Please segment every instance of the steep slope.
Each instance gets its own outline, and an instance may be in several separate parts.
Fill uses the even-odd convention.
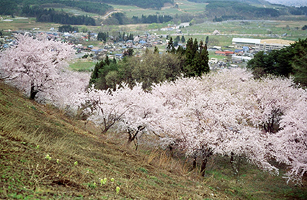
[[[138,151],[126,145],[124,136],[110,132],[106,135],[100,135],[97,128],[78,120],[65,116],[65,112],[47,105],[40,105],[23,97],[17,90],[6,85],[0,81],[0,199],[166,199],[252,199],[307,199],[307,188],[287,185],[281,176],[276,177],[260,171],[242,159],[239,174],[234,175],[229,164],[229,158],[213,157],[208,163],[207,175],[202,178],[197,170],[190,171],[191,163],[179,154],[176,158],[169,157],[167,152],[157,149],[141,146]]]
[[[64,198],[123,199],[121,198],[136,199],[179,199],[180,197],[196,199],[201,199],[207,197],[222,199],[227,198],[224,194],[214,191],[203,185],[201,179],[193,176],[187,177],[187,170],[177,162],[173,161],[164,154],[157,152],[147,155],[129,148],[115,140],[110,141],[106,137],[95,135],[84,129],[84,124],[67,117],[60,111],[49,106],[40,105],[32,101],[27,100],[14,89],[0,82],[0,172],[1,176],[0,187],[0,198],[21,198],[25,199],[42,198],[53,199]],[[106,183],[102,183],[104,178],[108,178]],[[118,193],[116,187],[120,188]],[[154,158],[157,162],[153,163]]]

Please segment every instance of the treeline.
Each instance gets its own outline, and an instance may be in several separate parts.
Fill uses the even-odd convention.
[[[56,11],[53,9],[44,9],[40,8],[37,6],[33,6],[25,5],[22,10],[22,14],[28,16],[36,17],[36,21],[41,22],[49,22],[65,24],[76,25],[90,25],[95,26],[96,24],[95,20],[92,18],[84,15],[80,16],[68,15],[68,14],[64,12]]]
[[[58,29],[59,32],[79,32],[78,27],[73,27],[69,25],[62,25],[64,26],[60,26]]]
[[[104,90],[109,89],[115,90],[117,85],[121,85],[126,84],[132,88],[138,83],[142,83],[142,87],[146,91],[150,90],[153,84],[157,84],[166,81],[173,81],[182,76],[187,77],[195,77],[199,76],[210,71],[208,63],[208,54],[207,47],[202,41],[198,43],[197,39],[193,40],[191,37],[187,42],[187,46],[185,50],[180,45],[176,50],[174,47],[172,38],[171,37],[167,47],[167,53],[161,54],[156,46],[153,52],[147,49],[145,53],[142,57],[133,57],[133,49],[128,49],[124,54],[125,58],[121,61],[111,60],[108,57],[104,60],[96,64],[93,72],[91,76],[90,85],[94,84],[95,88]]]
[[[263,4],[257,0],[189,0],[187,1],[198,3],[208,3],[220,1],[220,2],[222,1],[237,2],[251,3],[256,4]]]
[[[133,23],[163,23],[171,21],[173,18],[171,16],[167,15],[147,15],[149,16],[142,15],[141,18],[137,17],[138,16],[133,16],[132,19]]]
[[[280,16],[280,15],[279,11],[272,8],[263,8],[252,6],[248,4],[239,2],[234,3],[229,1],[218,1],[216,2],[211,2],[206,6],[206,10],[208,15],[208,17],[214,17],[218,16],[218,18],[223,19],[244,19],[261,18],[276,17]]]
[[[277,76],[281,76],[286,77],[293,76],[296,83],[304,87],[307,87],[307,39],[301,40],[301,39],[290,46],[279,50],[274,50],[268,53],[262,51],[256,54],[253,59],[248,62],[247,67],[253,70],[253,73],[256,79],[271,74]]]
[[[307,6],[302,6],[304,7],[291,7],[289,8],[289,12],[294,15],[307,15]]]
[[[109,18],[104,21],[104,24],[113,25],[135,24],[144,23],[163,23],[171,21],[173,19],[171,16],[167,15],[147,15],[149,16],[142,15],[140,19],[138,16],[134,16],[130,19],[127,18],[125,14],[121,13],[113,13]]]
[[[5,15],[21,14],[21,12],[24,8],[25,6],[30,7],[34,6],[40,8],[41,8],[45,5],[57,5],[55,4],[60,5],[67,6],[80,9],[83,11],[87,12],[96,13],[102,15],[106,14],[108,11],[113,10],[113,7],[107,4],[99,2],[81,1],[59,0],[13,0],[15,1],[7,0],[1,0],[0,3],[0,14]]]
[[[179,45],[179,42],[184,43],[185,43],[186,40],[185,39],[184,35],[182,35],[181,39],[180,36],[176,36],[175,40],[174,38],[173,46],[176,47]],[[173,41],[169,42],[172,43],[172,42]]]
[[[60,3],[70,7],[78,8],[86,12],[95,13],[99,14],[100,15],[104,15],[109,11],[113,10],[113,7],[109,5],[104,3],[100,3],[84,1],[79,1],[57,0],[53,0],[55,4],[56,3]]]
[[[219,16],[213,20],[216,21],[221,21],[231,19],[242,19],[261,18],[262,16],[267,17],[277,17],[280,15],[289,15],[287,14],[296,15],[307,15],[307,6],[301,7],[294,7],[276,4],[271,4],[282,8],[278,10],[270,8],[264,8],[252,6],[251,4],[257,4],[262,5],[262,2],[255,0],[187,0],[196,3],[209,3],[206,9],[209,13],[209,17]],[[224,13],[224,11],[228,11]],[[212,13],[216,13],[215,15]]]
[[[99,2],[93,2],[85,0],[78,1],[64,0],[24,0],[24,4],[27,5],[38,5],[41,7],[46,7],[44,6],[50,7],[50,5],[65,6],[81,9],[82,11],[100,14],[101,15],[103,15],[107,13],[107,11],[113,10],[113,7],[107,4]]]
[[[114,36],[113,34],[112,38],[114,42],[118,42],[122,41],[133,40],[134,38],[133,34],[130,33],[130,34],[123,32],[124,33],[118,32],[118,33],[117,37],[116,35]],[[99,32],[97,36],[97,40],[106,42],[108,40],[109,36],[109,32]]]
[[[16,1],[8,0],[1,0],[0,3],[0,15],[13,15],[17,13],[18,11],[18,5],[23,2],[21,1],[23,0],[14,0]]]

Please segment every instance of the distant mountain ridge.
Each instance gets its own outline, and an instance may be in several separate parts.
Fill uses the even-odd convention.
[[[307,0],[189,0],[189,1],[201,3],[205,3],[221,1],[231,1],[244,3],[251,4],[260,4],[264,5],[269,4],[277,4],[289,6],[307,6]]]
[[[229,2],[238,2],[250,4],[263,4],[263,1],[265,0],[188,0],[188,1],[200,3],[206,3],[215,2],[222,1],[226,2],[224,1]]]
[[[280,4],[288,6],[307,6],[307,1],[305,0],[266,0],[269,2],[273,4]]]

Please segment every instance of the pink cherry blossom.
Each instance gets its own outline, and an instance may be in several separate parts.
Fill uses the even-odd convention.
[[[25,92],[26,95],[33,99],[41,92],[48,92],[49,89],[54,87],[58,81],[63,68],[67,65],[67,60],[71,59],[74,54],[72,47],[64,43],[52,41],[45,38],[35,39],[31,37],[22,35],[16,35],[18,45],[10,48],[1,53],[0,62],[0,72],[1,78]]]

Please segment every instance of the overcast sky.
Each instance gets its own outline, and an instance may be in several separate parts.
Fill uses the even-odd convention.
[[[272,3],[287,5],[290,6],[307,6],[307,0],[265,0]]]

